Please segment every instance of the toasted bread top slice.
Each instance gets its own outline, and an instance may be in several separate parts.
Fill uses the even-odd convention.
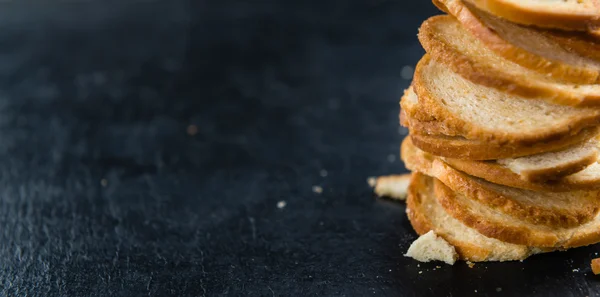
[[[486,46],[497,54],[522,66],[552,77],[558,81],[580,84],[586,84],[597,83],[600,78],[600,62],[564,48],[559,42],[550,38],[540,30],[512,23],[489,14],[459,0],[435,0],[436,5],[456,17],[463,27],[478,39]],[[578,38],[574,35],[572,39]]]
[[[542,225],[555,228],[579,226],[595,218],[600,208],[600,191],[580,191],[557,193],[548,192],[544,193],[520,189],[494,184],[479,178],[467,175],[454,169],[438,158],[419,150],[413,146],[409,137],[403,141],[401,155],[406,167],[412,170],[417,171],[436,178],[440,180],[454,191],[487,206],[495,211],[501,212],[513,217],[518,220],[522,220],[537,225]]]
[[[480,9],[513,22],[525,25],[530,25],[545,28],[552,28],[566,30],[587,31],[596,26],[600,25],[600,7],[597,0],[556,0],[552,1],[544,0],[465,0],[473,4]]]
[[[534,224],[516,219],[512,216],[492,208],[477,201],[469,198],[462,194],[452,191],[447,185],[437,180],[434,185],[434,191],[438,201],[449,214],[467,226],[476,230],[485,236],[493,238],[510,243],[531,246],[561,249],[583,246],[600,242],[600,215],[585,224],[569,228],[556,228]]]
[[[558,180],[564,177],[578,172],[584,169],[598,160],[598,141],[596,139],[556,152],[551,152],[516,158],[499,159],[496,162],[517,174],[524,180],[534,182],[544,182],[550,180]]]
[[[435,16],[425,21],[419,31],[419,39],[425,49],[436,61],[445,65],[463,77],[478,84],[494,88],[503,92],[510,93],[529,98],[544,100],[557,104],[579,106],[600,105],[600,85],[594,84],[575,84],[558,81],[552,77],[521,66],[502,57],[486,46],[482,42],[467,31],[457,20],[450,16]],[[593,77],[598,78],[598,72]]]
[[[440,204],[434,195],[434,182],[432,178],[419,173],[415,172],[412,177],[407,200],[407,215],[413,227],[418,234],[422,235],[432,230],[438,235],[454,246],[461,259],[475,262],[488,261],[507,261],[522,260],[533,254],[542,252],[542,250],[525,246],[506,243],[492,238],[486,237],[473,229],[468,227],[448,214]]]
[[[559,139],[573,135],[585,128],[597,125],[600,121],[600,109],[588,107],[584,108],[578,108],[553,104],[542,100],[532,100],[502,92],[495,89],[476,84],[458,75],[426,55],[418,64],[414,76],[413,87],[418,99],[418,108],[405,108],[410,116],[425,122],[433,117],[438,122],[443,123],[444,129],[439,131],[439,134],[448,134],[449,130],[455,133],[450,135],[461,135],[468,139],[482,140],[495,143],[528,144]]]

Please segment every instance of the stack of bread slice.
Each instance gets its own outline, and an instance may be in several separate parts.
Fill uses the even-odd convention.
[[[400,122],[411,131],[402,144],[401,156],[407,168],[413,171],[408,191],[407,206],[408,217],[417,233],[422,234],[432,231],[455,247],[461,259],[472,261],[498,261],[521,260],[533,254],[583,246],[600,242],[600,167],[598,151],[600,136],[600,38],[596,36],[600,18],[600,9],[593,0],[544,1],[540,0],[434,0],[434,4],[448,14],[433,17],[424,22],[419,31],[419,39],[427,53],[417,65],[412,83],[401,100]]]

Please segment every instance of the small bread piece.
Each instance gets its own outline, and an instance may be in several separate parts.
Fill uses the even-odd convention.
[[[481,41],[467,31],[457,20],[449,15],[431,17],[422,24],[418,36],[421,43],[429,55],[439,63],[442,63],[461,76],[475,83],[499,90],[504,93],[509,93],[527,98],[537,99],[563,105],[580,106],[600,106],[600,85],[594,84],[576,84],[562,82],[553,77],[519,65],[500,56],[489,48]],[[589,81],[599,80],[600,63],[583,57],[581,59],[592,64],[583,67],[592,68]],[[563,75],[567,77],[576,77],[574,72]]]
[[[409,185],[411,173],[408,174],[398,175],[382,176],[377,178],[375,184],[375,192],[378,196],[383,197],[387,197],[399,200],[406,200],[407,190]]]
[[[439,236],[443,238],[454,247],[462,260],[475,262],[488,261],[509,261],[522,260],[531,255],[545,251],[541,249],[532,248],[525,246],[506,243],[492,238],[486,237],[473,229],[466,226],[448,214],[439,203],[434,194],[433,183],[433,179],[417,172],[414,172],[412,177],[407,200],[407,214],[412,226],[418,234],[422,235],[427,233],[432,230]]]
[[[598,134],[599,129],[595,127],[587,129],[575,135],[552,141],[544,142],[528,145],[512,145],[494,144],[483,141],[466,139],[463,137],[453,137],[442,135],[422,135],[409,124],[412,140],[415,146],[425,151],[438,156],[457,159],[476,160],[493,160],[518,157],[560,150],[588,140]]]
[[[502,165],[518,175],[524,180],[534,182],[544,182],[550,180],[558,180],[564,177],[578,172],[584,169],[598,160],[598,144],[596,139],[559,151],[540,154],[517,158],[500,159],[495,162]]]
[[[600,258],[596,258],[592,260],[591,263],[592,272],[596,275],[600,274]]]
[[[443,158],[443,160],[454,168],[470,175],[478,177],[494,183],[508,186],[518,188],[544,192],[560,192],[590,190],[600,190],[600,164],[596,162],[587,167],[583,170],[576,173],[557,180],[545,182],[530,182],[523,179],[511,170],[493,161],[478,161],[464,160],[449,158]]]
[[[452,190],[491,209],[495,212],[500,212],[517,220],[521,220],[536,225],[542,225],[555,228],[579,226],[593,220],[597,215],[600,209],[600,191],[580,191],[557,193],[545,193],[520,189],[494,184],[478,178],[470,176],[456,170],[438,158],[419,150],[413,146],[408,136],[402,144],[402,158],[407,168],[437,178]]]
[[[486,13],[460,0],[433,0],[436,5],[456,17],[463,27],[494,52],[506,59],[542,74],[550,76],[558,81],[580,84],[588,84],[597,83],[600,78],[600,62],[566,49],[556,40],[550,38],[540,30],[515,24]],[[577,35],[573,35],[570,39],[576,39]]]
[[[411,244],[407,252],[404,256],[409,257],[421,262],[442,261],[450,265],[454,264],[458,258],[458,254],[456,253],[455,248],[442,238],[437,236],[433,230],[432,230],[421,236]]]
[[[442,206],[449,214],[467,226],[476,230],[485,236],[497,239],[509,243],[555,249],[565,249],[593,244],[600,242],[600,215],[585,224],[570,228],[556,228],[543,225],[537,225],[524,221],[516,220],[513,216],[500,212],[474,200],[470,199],[459,193],[454,192],[442,182],[436,180],[434,185],[435,195]]]
[[[600,25],[600,7],[596,0],[570,0],[558,1],[536,0],[465,0],[473,4],[480,9],[515,23],[540,27],[566,30],[581,31],[587,31]]]

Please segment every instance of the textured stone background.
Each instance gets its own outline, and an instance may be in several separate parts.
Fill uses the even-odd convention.
[[[596,248],[539,256],[522,263],[441,266],[415,262],[402,256],[415,236],[405,216],[403,204],[374,198],[365,181],[368,176],[402,172],[403,167],[397,156],[399,144],[406,131],[398,128],[398,100],[422,51],[416,39],[417,26],[436,11],[428,1],[343,0],[238,1],[3,1],[0,9],[0,296],[385,296],[451,296],[486,295],[592,296],[600,293],[596,279],[589,275],[588,263]]]

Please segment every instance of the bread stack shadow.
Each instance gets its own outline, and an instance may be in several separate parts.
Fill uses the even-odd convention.
[[[427,53],[417,65],[412,83],[401,100],[400,122],[411,131],[402,144],[401,156],[407,168],[413,171],[407,201],[407,214],[414,229],[421,235],[432,230],[455,247],[461,259],[473,261],[500,261],[521,260],[533,254],[566,249],[600,242],[600,165],[598,161],[600,110],[600,40],[591,33],[538,28],[547,26],[562,29],[559,16],[554,19],[541,17],[533,21],[553,20],[549,23],[518,24],[499,16],[475,0],[434,0],[435,5],[448,14],[433,17],[425,21],[419,30],[419,39]]]

